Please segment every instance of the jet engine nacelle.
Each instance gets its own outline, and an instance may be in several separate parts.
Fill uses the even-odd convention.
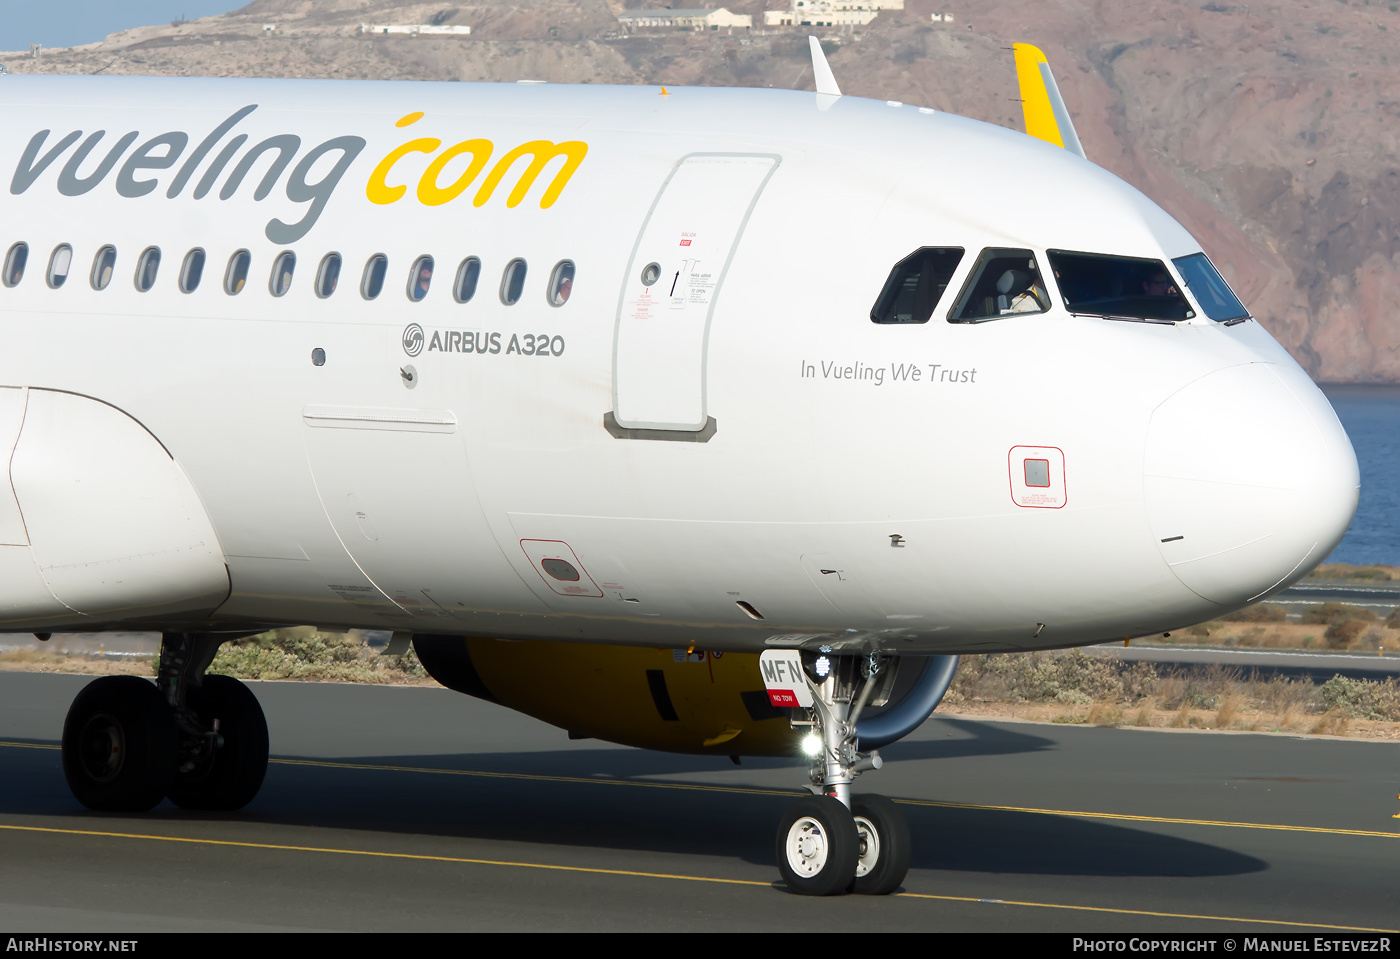
[[[568,731],[571,738],[594,738],[635,747],[685,753],[787,757],[800,756],[800,734],[791,727],[785,713],[772,706],[763,684],[757,654],[426,635],[416,635],[413,646],[426,670],[443,686],[517,710]],[[860,721],[861,731],[876,747],[911,733],[934,709],[951,682],[957,656],[906,658],[903,675],[897,675],[889,705]]]

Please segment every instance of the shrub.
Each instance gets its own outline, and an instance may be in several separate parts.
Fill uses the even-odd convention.
[[[1358,640],[1367,628],[1367,622],[1357,619],[1345,619],[1333,623],[1325,630],[1324,639],[1330,649],[1345,649]]]
[[[275,630],[223,644],[210,667],[208,672],[256,680],[282,679],[329,680],[376,683],[388,682],[395,673],[421,678],[427,676],[412,650],[399,657],[382,657],[354,634],[323,632],[313,627],[294,627]]]
[[[1335,602],[1327,602],[1311,608],[1303,613],[1302,622],[1308,624],[1325,624],[1334,625],[1346,620],[1358,620],[1368,622],[1376,621],[1378,617],[1371,609]]]
[[[1400,605],[1392,611],[1385,621],[1386,626],[1393,629],[1400,629]]]
[[[1352,718],[1393,721],[1400,720],[1400,687],[1394,677],[1384,682],[1354,680],[1337,674],[1320,687],[1317,696],[1318,702],[1324,711],[1338,713]]]

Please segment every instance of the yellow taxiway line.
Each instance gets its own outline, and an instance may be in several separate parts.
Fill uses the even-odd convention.
[[[106,831],[0,824],[0,830],[7,831],[103,838],[139,840],[274,851],[314,853],[401,860],[519,868],[563,872],[696,882],[725,885],[774,888],[775,883],[763,881],[529,862],[382,851],[308,846]],[[900,898],[953,902],[1003,905],[1125,915],[1356,932],[1393,933],[1397,930],[1257,918],[1177,913],[1134,909],[902,892],[893,894]]]
[[[395,772],[543,782],[622,786],[763,796],[786,797],[805,794],[797,791],[642,780],[536,774],[378,764],[349,763],[324,760],[273,758],[270,763],[281,765],[364,771]],[[1280,831],[1375,838],[1400,839],[1400,832],[1185,818],[1118,813],[896,798],[898,804],[980,811],[1010,812],[1078,818]],[[0,741],[0,747],[58,750],[56,745]]]

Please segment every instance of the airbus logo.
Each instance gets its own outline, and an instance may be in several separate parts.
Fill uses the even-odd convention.
[[[411,357],[415,357],[420,354],[424,346],[425,338],[423,329],[418,323],[411,323],[404,330],[402,336],[402,345],[406,354]]]

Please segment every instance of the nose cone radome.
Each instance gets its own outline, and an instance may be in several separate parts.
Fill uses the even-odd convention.
[[[1346,532],[1356,509],[1359,486],[1358,466],[1351,444],[1325,397],[1300,369],[1267,363],[1254,363],[1223,369],[1196,380],[1164,401],[1153,413],[1148,432],[1145,466],[1145,500],[1152,529],[1166,562],[1185,585],[1209,601],[1238,607],[1310,568],[1330,553]]]

